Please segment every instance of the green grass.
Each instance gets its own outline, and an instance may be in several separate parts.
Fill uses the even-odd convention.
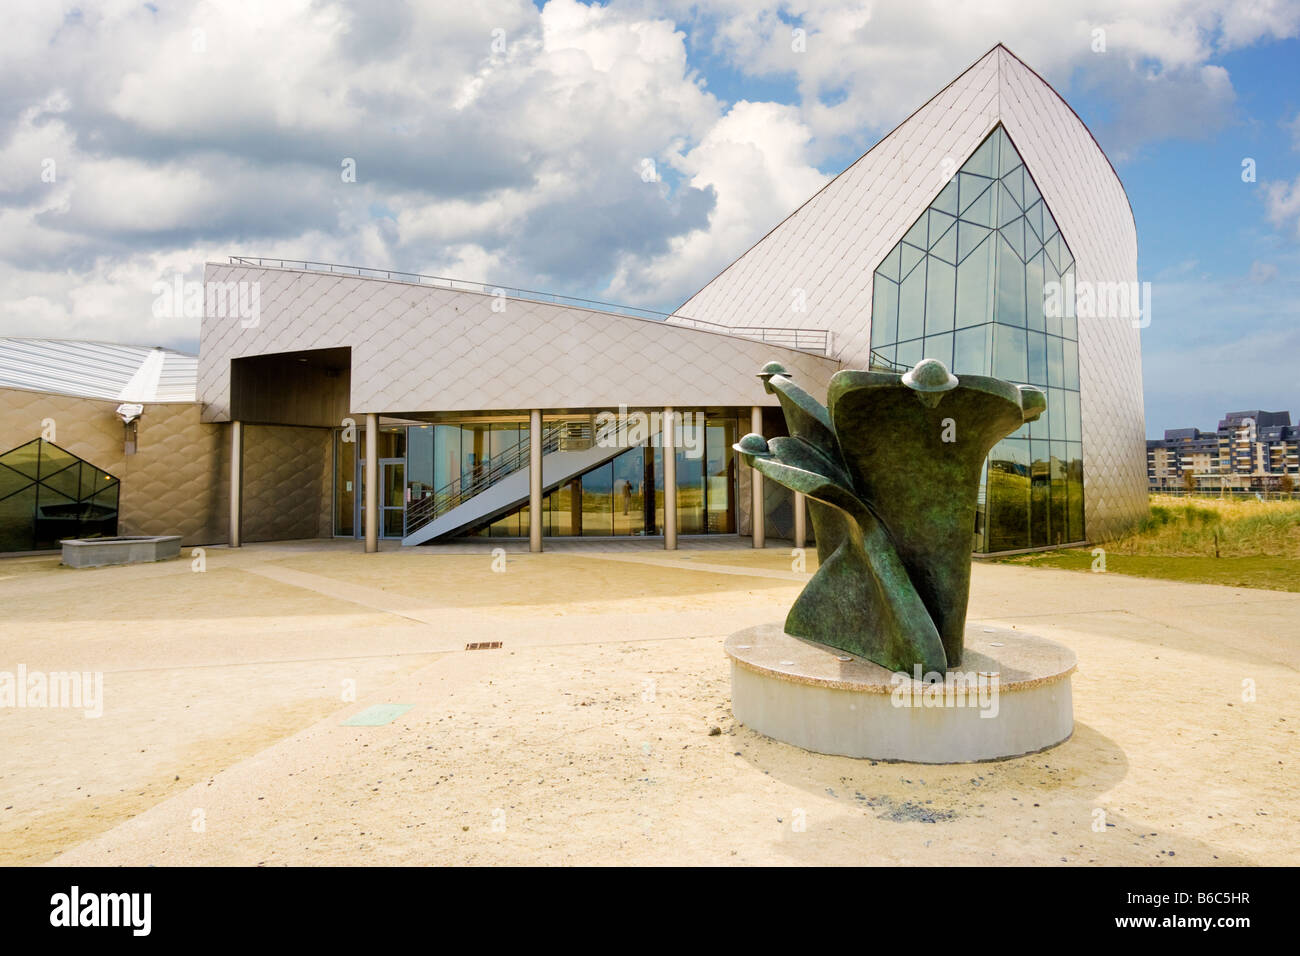
[[[1107,572],[1182,581],[1300,592],[1300,501],[1267,501],[1177,497],[1152,495],[1148,514],[1129,534],[1099,544],[1105,551]],[[1008,558],[1007,563],[1090,571],[1095,559],[1090,549],[1072,549]]]
[[[1135,555],[1106,552],[1106,572],[1167,580],[1300,592],[1300,558],[1292,557],[1247,556],[1227,557]],[[1004,559],[1002,563],[1090,571],[1095,558],[1089,549],[1067,549]]]

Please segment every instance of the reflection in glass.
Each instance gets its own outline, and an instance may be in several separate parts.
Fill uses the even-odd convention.
[[[584,473],[582,480],[582,536],[608,536],[613,534],[613,467],[611,462]]]
[[[407,462],[406,475],[410,501],[417,501],[434,491],[434,425],[409,427],[407,439]]]
[[[1027,441],[1005,438],[995,446],[989,457],[987,493],[988,537],[990,551],[1009,550],[1024,547],[1029,539],[1030,515],[1030,482]]]
[[[908,342],[900,342],[897,347],[896,360],[898,365],[910,368],[921,360],[923,349],[923,340],[916,339]]]
[[[1067,443],[1068,462],[1067,466],[1068,510],[1068,540],[1072,542],[1081,541],[1085,539],[1084,528],[1083,469],[1081,444],[1075,442]]]
[[[896,283],[882,276],[877,276],[873,291],[872,336],[873,346],[896,342],[897,338],[898,288]]]
[[[117,478],[76,457],[66,450],[42,439],[35,439],[0,455],[0,552],[58,549],[61,539],[112,536],[117,533],[118,501],[120,486]]]
[[[1065,432],[1064,436],[1068,441],[1081,441],[1081,420],[1080,397],[1079,393],[1075,391],[1063,391],[1065,410]]]
[[[997,126],[879,265],[873,287],[872,360],[912,368],[924,356],[945,360],[957,375],[988,375],[1048,389],[1049,413],[1021,428],[987,465],[976,529],[977,548],[990,551],[1048,545],[1083,539],[1082,454],[1063,464],[1056,442],[1081,442],[1077,323],[1063,317],[1058,287],[1049,316],[1045,296],[1049,283],[1062,284],[1074,271],[1073,256],[1008,135]],[[1077,469],[1077,488],[1055,489],[1052,470]],[[902,277],[902,289],[888,281]],[[1022,449],[1024,461],[1011,452]]]
[[[435,491],[452,491],[451,483],[459,479],[461,451],[461,428],[457,425],[440,424],[435,426],[434,451],[433,484]]]
[[[1027,383],[1026,332],[1022,329],[997,324],[994,329],[994,362],[993,373],[995,377],[1016,383]]]
[[[1038,331],[1044,331],[1046,327],[1045,312],[1045,292],[1042,254],[1039,253],[1027,261],[1025,268],[1026,312],[1028,328]]]
[[[732,490],[736,482],[736,470],[733,445],[738,439],[736,419],[710,419],[707,424],[706,454],[708,527],[708,533],[736,533],[735,512],[732,500]]]
[[[1063,356],[1063,384],[1067,389],[1079,389],[1078,364],[1078,346],[1076,341],[1064,340],[1062,344]]]
[[[1046,390],[1048,399],[1047,417],[1049,421],[1049,435],[1053,441],[1066,439],[1066,403],[1064,390],[1057,388],[1050,388]]]
[[[658,535],[663,533],[663,449],[639,445],[547,492],[543,498],[543,535],[552,536]],[[678,531],[684,534],[736,532],[734,492],[737,469],[733,446],[740,431],[735,418],[709,418],[695,431],[698,420],[694,411],[684,415],[680,446],[676,454],[678,487]],[[484,536],[527,537],[528,511],[526,504],[469,533]],[[442,444],[434,431],[435,475],[438,469],[439,455],[456,462],[456,435],[469,445],[476,441],[475,431],[491,436],[494,430],[466,427],[463,432],[449,430]]]
[[[1047,341],[1048,363],[1048,380],[1047,384],[1058,387],[1064,385],[1063,358],[1063,343],[1061,339],[1055,336],[1048,336]]]
[[[1029,331],[1027,335],[1028,357],[1027,383],[1042,387],[1048,385],[1047,372],[1047,347],[1045,334],[1037,331]]]
[[[987,356],[989,351],[988,341],[993,326],[987,324],[959,330],[955,335],[955,352],[951,369],[956,374],[983,374],[988,366]]]
[[[924,332],[924,323],[925,281],[926,269],[923,261],[902,282],[900,291],[899,302],[898,336],[900,340],[921,337]]]
[[[680,534],[705,534],[706,524],[704,501],[705,486],[704,475],[704,461],[702,457],[687,457],[685,450],[677,449],[676,460],[678,495],[677,505],[678,521],[678,530]]]
[[[957,272],[957,299],[955,325],[959,327],[986,323],[992,319],[991,291],[994,270],[991,251],[994,247],[993,242],[986,240],[959,264]]]
[[[954,309],[956,268],[940,259],[931,257],[928,264],[925,328],[927,336],[950,331],[954,328]]]
[[[1030,546],[1037,547],[1047,546],[1050,542],[1048,522],[1050,491],[1050,447],[1048,441],[1034,440],[1030,442],[1031,463]]]
[[[644,510],[645,497],[644,492],[645,472],[643,447],[635,447],[621,454],[613,462],[613,533],[618,535],[643,534],[645,515]]]
[[[1067,521],[1067,502],[1068,491],[1066,481],[1067,446],[1065,442],[1052,440],[1051,445],[1051,493],[1049,523],[1050,531],[1050,544],[1059,546],[1069,541]]]
[[[995,318],[997,322],[1008,325],[1025,326],[1025,266],[1009,243],[1004,239],[998,243],[997,277],[996,281],[997,295]]]
[[[335,467],[334,480],[335,501],[334,518],[334,534],[338,536],[355,537],[354,519],[357,491],[354,487],[357,470],[358,441],[343,441],[345,431],[339,428],[335,431],[334,456]],[[364,432],[357,430],[356,434],[361,437]]]

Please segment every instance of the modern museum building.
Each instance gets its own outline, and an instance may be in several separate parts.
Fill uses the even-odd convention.
[[[473,536],[526,539],[538,550],[548,537],[652,536],[675,548],[678,534],[805,540],[804,503],[746,468],[731,448],[745,433],[784,434],[782,411],[756,374],[773,361],[819,400],[838,369],[906,370],[924,358],[939,358],[956,374],[991,375],[1044,389],[1049,411],[997,445],[987,459],[972,542],[975,553],[996,553],[1105,539],[1145,515],[1147,488],[1139,335],[1150,305],[1138,310],[1136,223],[1119,177],[1081,120],[1046,82],[1001,45],[994,47],[669,315],[496,286],[356,267],[236,256],[205,266],[199,356],[154,348],[36,339],[0,339],[0,553],[51,549],[62,538],[100,534],[180,534],[187,546],[336,536],[417,545]]]

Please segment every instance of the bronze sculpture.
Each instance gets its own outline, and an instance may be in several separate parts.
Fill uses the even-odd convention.
[[[768,439],[749,433],[734,447],[759,473],[807,497],[821,565],[789,611],[785,632],[857,654],[895,671],[943,672],[961,664],[971,567],[971,550],[980,474],[984,460],[996,442],[1043,414],[1047,399],[1041,390],[985,376],[953,376],[941,361],[926,359],[907,372],[839,371],[831,379],[825,408],[795,384],[781,364],[768,363],[759,374],[767,391],[779,396],[790,435]]]

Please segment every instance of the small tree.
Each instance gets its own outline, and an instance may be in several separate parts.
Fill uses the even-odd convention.
[[[1289,473],[1283,473],[1279,481],[1278,487],[1280,492],[1288,498],[1292,496],[1295,484],[1294,480]]]
[[[1196,475],[1193,469],[1188,469],[1183,472],[1183,485],[1185,490],[1189,495],[1195,492],[1197,486],[1196,481]]]

